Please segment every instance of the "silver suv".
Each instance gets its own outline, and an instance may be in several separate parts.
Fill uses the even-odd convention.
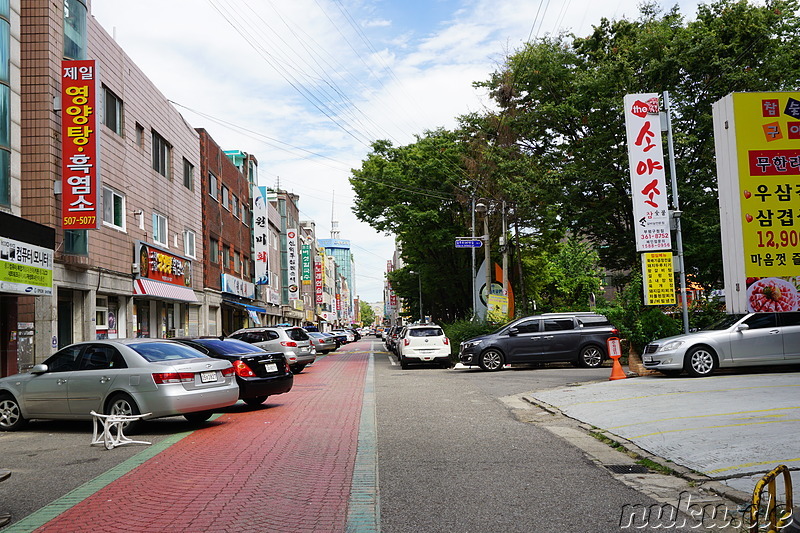
[[[229,337],[253,344],[267,351],[283,353],[293,373],[299,373],[309,364],[313,363],[315,359],[315,353],[308,335],[304,329],[299,327],[257,327],[253,328],[243,328],[232,333]]]

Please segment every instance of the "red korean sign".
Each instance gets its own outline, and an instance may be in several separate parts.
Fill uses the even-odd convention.
[[[314,260],[314,271],[315,291],[316,303],[320,304],[324,303],[323,290],[324,292],[323,269],[323,264],[321,260]]]
[[[81,61],[63,61],[61,70],[62,134],[62,220],[61,224],[64,229],[97,229],[99,225],[99,208],[98,135],[96,131],[97,70],[94,59]]]
[[[182,286],[192,287],[192,272],[191,261],[175,255],[147,243],[139,241],[135,246],[137,253],[135,257],[139,271],[139,277]]]
[[[630,94],[625,96],[624,107],[631,180],[631,187],[637,251],[645,252],[671,249],[671,236],[669,224],[668,199],[666,187],[665,170],[659,112],[659,96],[655,92],[646,94]]]

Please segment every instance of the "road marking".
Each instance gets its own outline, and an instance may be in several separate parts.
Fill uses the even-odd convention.
[[[648,424],[669,421],[682,420],[701,418],[717,417],[763,413],[786,410],[800,409],[800,405],[795,407],[785,407],[769,409],[733,412],[727,413],[722,413],[698,415],[665,418],[659,419],[647,419],[646,423]],[[641,425],[641,423],[632,423],[606,428],[610,430]],[[779,417],[784,415],[779,415],[765,415],[772,417]]]
[[[785,459],[769,461],[762,461],[749,463],[745,463],[740,465],[726,467],[706,472],[706,474],[715,474],[727,471],[756,466],[771,465],[778,463],[799,462],[800,458],[795,458],[793,459]]]
[[[784,419],[778,420],[757,422],[747,421],[749,422],[723,425],[704,426],[693,428],[685,428],[672,430],[668,430],[628,437],[625,438],[634,439],[671,433],[706,430],[707,429],[717,429],[721,428],[745,426],[762,425],[779,423],[783,424],[789,422],[800,422],[800,419]]]

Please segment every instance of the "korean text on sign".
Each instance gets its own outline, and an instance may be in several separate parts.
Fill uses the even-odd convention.
[[[671,239],[666,185],[659,113],[659,98],[656,93],[626,95],[624,102],[634,220],[637,251],[671,250]]]
[[[67,229],[96,229],[98,225],[98,153],[95,114],[97,73],[94,59],[82,61],[63,61],[61,70],[62,128],[62,228]]]

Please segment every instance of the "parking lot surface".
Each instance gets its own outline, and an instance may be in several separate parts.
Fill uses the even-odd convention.
[[[800,372],[758,372],[750,373],[731,373],[698,379],[655,376],[580,384],[573,386],[531,392],[526,395],[532,402],[552,406],[568,416],[628,440],[650,453],[709,476],[745,493],[752,493],[756,480],[781,463],[792,469],[800,468]]]

